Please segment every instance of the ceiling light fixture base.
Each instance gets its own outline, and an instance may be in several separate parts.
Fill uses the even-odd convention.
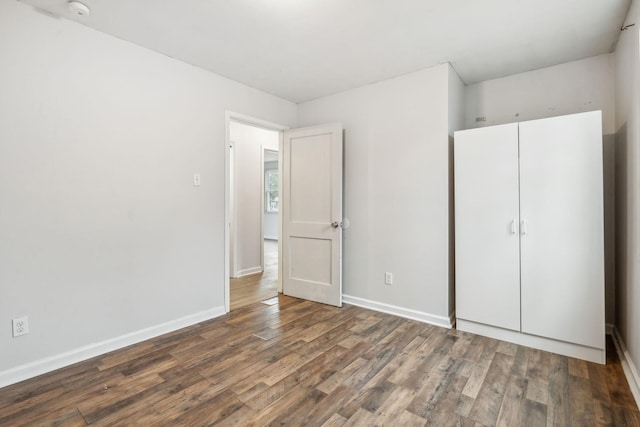
[[[87,16],[90,14],[90,10],[88,6],[78,1],[69,1],[67,4],[68,10],[72,13],[79,16]]]

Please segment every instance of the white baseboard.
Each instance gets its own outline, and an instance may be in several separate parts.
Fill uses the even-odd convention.
[[[640,376],[638,375],[638,371],[634,363],[629,354],[625,344],[617,328],[613,328],[612,337],[621,362],[622,367],[628,383],[637,405],[640,406]]]
[[[234,278],[239,278],[245,276],[262,272],[263,270],[264,269],[260,266],[256,266],[258,267],[254,267],[238,271],[236,277]]]
[[[401,317],[423,322],[450,329],[453,325],[454,319],[453,314],[448,317],[435,315],[428,313],[415,310],[369,300],[344,294],[343,295],[343,302],[349,304],[369,309],[376,311],[394,315]]]
[[[200,312],[124,335],[78,348],[67,352],[42,359],[0,372],[0,388],[31,378],[116,350],[134,344],[189,326],[218,317],[226,313],[224,306]]]

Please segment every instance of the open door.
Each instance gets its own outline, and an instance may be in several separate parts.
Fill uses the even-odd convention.
[[[343,148],[342,127],[339,123],[285,131],[283,136],[282,193],[282,202],[281,211],[283,228],[282,234],[283,294],[341,307],[342,303],[342,222]]]

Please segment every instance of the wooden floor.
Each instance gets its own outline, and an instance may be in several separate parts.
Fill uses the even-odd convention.
[[[640,414],[630,392],[614,350],[610,348],[606,367],[453,330],[440,328],[351,306],[340,309],[282,296],[266,304],[256,302],[222,317],[178,331],[0,390],[0,426],[45,425],[162,425],[199,426],[203,425],[380,426],[520,426],[569,426],[616,425],[640,426]]]
[[[235,279],[230,279],[230,309],[234,310],[241,307],[277,296],[278,292],[277,288],[278,274],[278,242],[273,240],[268,240],[264,239],[264,272],[250,275]]]

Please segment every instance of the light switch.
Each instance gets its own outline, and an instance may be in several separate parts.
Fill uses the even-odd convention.
[[[196,186],[200,186],[201,184],[201,175],[198,173],[194,173],[193,178],[193,185]]]

